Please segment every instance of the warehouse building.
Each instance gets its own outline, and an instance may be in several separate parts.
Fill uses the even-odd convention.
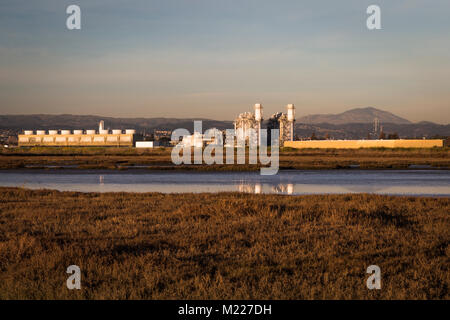
[[[287,147],[299,149],[319,148],[326,149],[348,149],[371,148],[427,148],[444,147],[444,140],[440,139],[432,139],[428,140],[422,139],[412,139],[408,140],[400,139],[395,139],[391,140],[323,140],[301,141],[289,141],[285,142],[284,146]]]
[[[125,129],[127,130],[116,129],[112,130],[104,129],[104,122],[101,120],[98,131],[94,130],[48,130],[48,132],[44,130],[38,130],[35,132],[31,130],[25,130],[24,133],[18,136],[18,145],[23,147],[24,146],[100,146],[123,147],[133,147],[137,138],[136,131],[133,129]]]

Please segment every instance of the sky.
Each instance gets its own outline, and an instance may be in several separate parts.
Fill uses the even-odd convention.
[[[450,122],[450,0],[340,0],[271,0],[4,0],[0,0],[0,114],[88,114],[119,117],[166,117],[232,120],[241,112],[251,111],[254,103],[263,103],[265,116],[284,110],[287,104],[295,103],[297,116],[321,113],[339,113],[353,108],[370,106],[391,112],[412,121],[430,121],[445,124]],[[81,30],[67,30],[66,25],[66,8],[73,3],[81,7]],[[377,4],[381,9],[381,30],[367,30],[367,6]]]

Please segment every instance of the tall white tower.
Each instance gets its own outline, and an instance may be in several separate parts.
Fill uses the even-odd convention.
[[[257,136],[258,146],[262,145],[261,144],[261,123],[263,119],[263,108],[261,104],[255,104],[254,107],[254,111],[255,119],[257,122]]]
[[[287,117],[290,124],[290,140],[293,141],[294,141],[294,131],[295,113],[295,108],[294,104],[288,104],[287,107]]]
[[[99,123],[99,133],[101,133],[104,129],[104,122],[102,119]]]

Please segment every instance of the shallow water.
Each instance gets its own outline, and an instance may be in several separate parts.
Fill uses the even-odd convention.
[[[152,172],[140,170],[115,172],[102,170],[60,170],[56,171],[42,170],[19,170],[17,171],[0,171],[0,186],[16,186],[37,189],[54,189],[62,191],[99,192],[160,192],[164,193],[199,192],[230,192],[235,191],[253,193],[284,194],[318,194],[365,193],[401,195],[450,196],[450,171],[444,170],[301,170],[283,171],[274,176],[262,176],[257,172]]]

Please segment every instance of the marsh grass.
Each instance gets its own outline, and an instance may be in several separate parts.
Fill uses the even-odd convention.
[[[260,165],[238,164],[209,166],[205,165],[176,166],[171,162],[171,148],[140,149],[130,148],[96,148],[88,147],[84,148],[78,147],[34,147],[32,148],[14,148],[10,149],[0,148],[0,169],[20,169],[29,167],[42,168],[49,166],[61,167],[70,166],[81,169],[124,169],[139,166],[146,166],[152,170],[186,170],[209,171],[248,171],[259,170]],[[362,169],[406,169],[410,165],[424,165],[436,168],[450,168],[450,148],[414,149],[386,149],[382,148],[366,149],[311,149],[297,150],[290,148],[281,148],[280,153],[280,169],[343,169],[358,166]]]
[[[449,262],[450,198],[399,197],[361,194],[349,195],[280,196],[229,193],[215,194],[184,194],[84,193],[30,190],[17,188],[0,188],[0,299],[385,299],[449,299]],[[66,268],[74,263],[82,269],[82,290],[66,289]],[[380,266],[382,274],[382,290],[368,290],[366,268],[373,264]]]

